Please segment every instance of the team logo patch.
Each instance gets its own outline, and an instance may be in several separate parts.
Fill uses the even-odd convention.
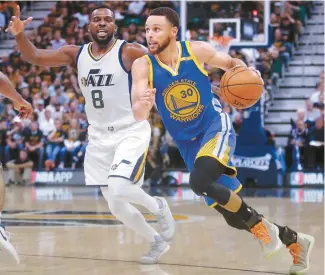
[[[85,77],[82,77],[81,80],[82,85],[86,87],[87,85],[87,81]]]
[[[195,82],[183,79],[182,80],[173,82],[163,93],[164,98],[164,102],[166,107],[170,113],[170,117],[175,120],[182,122],[186,122],[191,121],[197,118],[203,110],[204,106],[200,102],[200,95],[198,90],[196,87]]]

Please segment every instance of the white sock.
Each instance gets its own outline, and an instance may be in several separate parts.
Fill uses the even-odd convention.
[[[104,197],[108,203],[110,210],[115,217],[124,224],[142,236],[150,242],[154,242],[156,240],[155,236],[160,236],[146,221],[144,217],[139,210],[129,203],[115,198],[109,192],[107,187],[102,187],[101,189]]]
[[[132,203],[144,206],[146,208],[152,213],[157,213],[161,206],[161,202],[155,198],[149,195],[139,186],[126,179],[115,177],[117,178],[109,178],[108,189],[109,187],[109,193],[115,198]]]

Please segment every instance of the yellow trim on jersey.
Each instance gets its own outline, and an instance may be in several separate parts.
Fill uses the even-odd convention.
[[[190,45],[190,41],[185,41],[185,43],[187,50],[192,58],[197,67],[204,75],[208,76],[208,72],[201,66],[193,52]]]
[[[149,88],[152,89],[153,89],[153,68],[151,60],[149,56],[147,55],[143,56],[146,58],[149,64]]]
[[[226,151],[225,149],[224,155],[222,159],[222,160],[224,163],[228,163],[229,159],[229,155],[230,149],[231,149],[229,145],[227,143],[226,147]]]
[[[115,40],[105,53],[100,57],[99,58],[95,57],[95,56],[92,51],[92,46],[93,42],[90,43],[88,47],[88,51],[91,56],[94,60],[98,61],[104,57],[107,53],[111,51],[112,47],[113,48],[117,41],[117,39],[115,39]]]
[[[173,70],[169,67],[160,61],[157,55],[155,55],[155,57],[159,65],[163,68],[168,71],[174,76],[178,75],[178,71],[182,57],[182,47],[180,43],[181,42],[177,42],[177,44],[179,51],[179,56],[176,64],[175,71]]]
[[[234,191],[236,194],[240,192],[243,186],[242,185],[241,183],[240,186]],[[216,202],[214,203],[208,207],[213,208],[217,205],[219,204]]]
[[[215,149],[219,136],[220,133],[217,133],[217,135],[206,143],[200,150],[196,156],[196,160],[197,159],[200,157],[207,156],[212,157],[217,160],[223,165],[227,168],[232,170],[235,173],[232,175],[227,175],[231,177],[236,177],[237,175],[237,169],[233,166],[228,166],[230,148],[228,144],[225,146],[227,146],[222,159],[216,156],[213,152]]]
[[[193,60],[193,58],[189,56],[190,57],[183,57],[179,60],[184,61]]]
[[[144,171],[144,165],[146,160],[147,152],[148,154],[148,149],[147,149],[144,154],[144,155],[143,159],[141,163],[134,179],[134,183],[137,183],[140,179]]]

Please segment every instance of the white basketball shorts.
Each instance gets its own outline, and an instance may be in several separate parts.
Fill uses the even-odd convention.
[[[106,128],[96,128],[89,126],[88,130],[89,142],[86,151],[84,165],[85,177],[86,185],[107,185],[108,177],[121,177],[129,180],[135,183],[142,185],[143,179],[146,155],[148,150],[151,134],[151,128],[147,120],[140,123],[136,123],[125,129],[121,130],[112,131]]]

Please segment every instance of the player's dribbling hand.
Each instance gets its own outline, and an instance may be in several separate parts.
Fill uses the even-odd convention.
[[[262,78],[261,75],[260,71],[258,70],[254,67],[249,67],[249,69],[250,69],[256,73]],[[264,80],[262,79],[263,80],[263,84],[264,84]]]
[[[7,29],[6,28],[6,32],[8,32],[15,36],[24,31],[25,27],[34,19],[31,17],[27,18],[27,19],[22,21],[20,18],[20,9],[19,5],[17,5],[14,10],[14,16],[12,16]]]
[[[19,112],[19,116],[21,119],[25,119],[28,118],[33,111],[31,104],[22,98],[21,99],[16,101],[13,103],[15,110],[17,110]]]
[[[156,89],[146,89],[141,97],[140,96],[140,101],[142,105],[148,108],[151,108],[153,105],[155,101],[155,99]]]

